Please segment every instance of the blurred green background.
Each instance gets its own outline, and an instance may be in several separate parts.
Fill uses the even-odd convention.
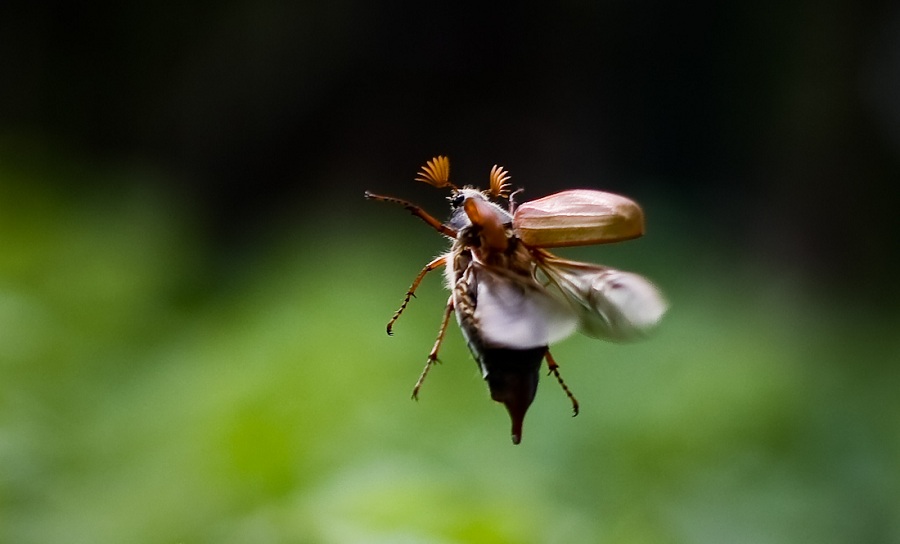
[[[0,10],[0,495],[0,542],[275,543],[899,542],[900,536],[900,328],[896,204],[900,199],[900,9],[888,2],[778,2],[746,4],[585,3],[448,6],[339,0],[331,3],[199,2],[167,7],[122,3],[4,5]],[[544,378],[519,447],[510,444],[508,416],[490,397],[454,325],[417,404],[408,397],[433,341],[447,295],[437,275],[426,280],[390,339],[383,328],[418,269],[446,246],[446,241],[397,207],[363,201],[364,189],[409,198],[443,217],[445,194],[412,180],[419,166],[437,153],[450,155],[455,182],[485,185],[492,164],[504,165],[529,199],[576,186],[626,193],[645,207],[648,236],[617,246],[578,248],[563,255],[643,273],[664,289],[672,307],[656,336],[641,344],[615,345],[575,336],[553,350],[583,410],[576,419],[554,380]]]

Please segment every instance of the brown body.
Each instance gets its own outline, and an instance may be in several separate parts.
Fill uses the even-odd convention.
[[[539,289],[534,279],[534,261],[528,250],[514,235],[510,223],[503,224],[500,216],[489,205],[477,200],[471,199],[466,201],[464,209],[471,224],[460,230],[447,259],[453,264],[448,267],[448,278],[457,319],[468,345],[480,368],[483,378],[488,384],[492,399],[505,405],[512,421],[512,441],[517,445],[521,440],[524,417],[536,394],[541,364],[548,352],[548,345],[542,345],[523,349],[495,346],[481,335],[482,326],[477,317],[479,281],[489,275],[500,275],[522,290],[522,296],[527,296],[527,291]]]
[[[638,205],[624,197],[594,190],[569,190],[522,205],[516,210],[509,193],[508,174],[497,165],[491,170],[489,190],[483,192],[469,187],[459,188],[449,182],[449,160],[438,156],[424,166],[416,180],[452,190],[450,219],[444,224],[413,204],[399,199],[366,193],[366,198],[399,204],[437,231],[454,240],[449,251],[427,264],[413,281],[403,301],[387,325],[388,335],[427,272],[446,266],[446,284],[450,293],[436,341],[412,393],[415,399],[430,369],[438,359],[438,352],[451,315],[455,314],[460,328],[490,390],[492,399],[505,405],[512,421],[512,441],[520,443],[524,417],[536,394],[541,360],[545,361],[571,401],[576,416],[579,405],[560,376],[548,346],[579,329],[591,336],[616,341],[638,338],[655,325],[666,310],[666,304],[654,286],[640,276],[597,265],[564,260],[541,248],[614,242],[637,237],[643,233],[643,213]],[[509,198],[508,211],[490,199]]]

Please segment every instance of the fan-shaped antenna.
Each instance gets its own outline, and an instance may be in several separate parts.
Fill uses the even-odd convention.
[[[449,182],[450,165],[449,160],[446,156],[436,156],[422,167],[415,180],[427,183],[438,188],[450,187],[456,190],[456,186]]]
[[[490,173],[490,194],[495,198],[501,197],[506,198],[509,196],[511,186],[508,182],[511,178],[508,172],[498,165],[494,165]]]

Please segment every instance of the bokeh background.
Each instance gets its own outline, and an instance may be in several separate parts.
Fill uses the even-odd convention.
[[[900,8],[893,2],[581,2],[464,5],[346,0],[289,3],[237,2],[3,4],[0,22],[0,542],[291,543],[900,542],[900,284],[898,277],[900,150]],[[455,182],[485,185],[492,164],[505,165],[528,199],[579,186],[621,192],[644,205],[648,236],[625,244],[565,251],[565,256],[633,270],[652,278],[666,293],[672,309],[653,339],[617,346],[575,336],[553,350],[583,410],[575,419],[554,380],[545,378],[526,422],[523,444],[511,446],[507,413],[491,400],[455,327],[417,403],[408,398],[435,335],[446,295],[438,277],[428,278],[389,339],[383,328],[418,269],[446,246],[445,240],[398,208],[362,200],[364,189],[409,198],[443,217],[446,194],[412,180],[421,163],[438,153],[451,156]]]

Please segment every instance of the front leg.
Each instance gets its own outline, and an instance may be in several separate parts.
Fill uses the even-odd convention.
[[[447,226],[429,214],[422,208],[407,201],[393,197],[379,195],[366,191],[364,195],[366,199],[397,204],[402,206],[406,209],[413,215],[420,218],[427,224],[439,232],[451,238],[456,238],[456,231]]]

